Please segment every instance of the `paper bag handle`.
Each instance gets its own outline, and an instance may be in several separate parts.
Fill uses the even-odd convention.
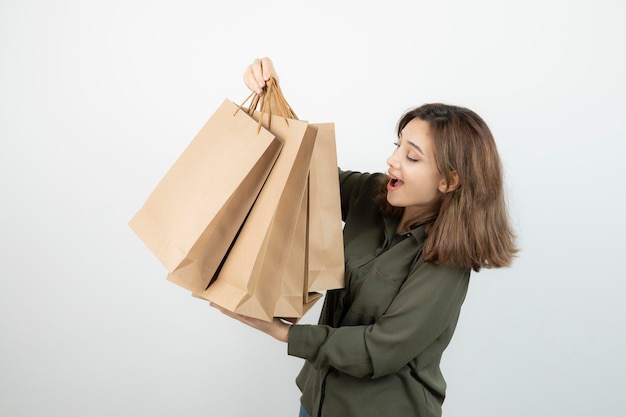
[[[271,115],[279,115],[283,117],[288,124],[288,119],[298,119],[295,113],[286,100],[275,78],[271,76],[264,88],[264,94],[260,95],[253,91],[238,107],[235,113],[244,108],[245,103],[252,99],[251,103],[247,110],[247,114],[251,114],[258,109],[260,104],[260,108],[261,116],[258,123],[257,130],[257,134],[260,130],[261,126],[261,121],[266,113],[268,116],[268,129],[271,125]]]

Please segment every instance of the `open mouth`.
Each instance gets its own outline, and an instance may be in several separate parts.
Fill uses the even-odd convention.
[[[403,185],[403,181],[392,177],[389,181],[387,187],[388,191],[392,191],[397,189],[401,187]]]

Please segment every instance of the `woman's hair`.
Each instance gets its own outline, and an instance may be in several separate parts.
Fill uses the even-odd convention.
[[[435,160],[439,171],[449,184],[454,183],[455,174],[460,182],[457,188],[445,193],[430,211],[410,221],[412,227],[424,224],[427,236],[423,254],[424,260],[438,264],[451,264],[468,267],[478,271],[483,267],[490,268],[509,266],[516,252],[515,237],[509,223],[504,195],[502,167],[493,136],[485,122],[474,112],[465,108],[436,103],[423,105],[408,111],[400,118],[397,128],[398,137],[411,120],[418,118],[428,123],[430,137],[433,143]],[[391,206],[387,201],[386,189],[382,188],[378,200],[384,215],[399,218],[405,209]]]

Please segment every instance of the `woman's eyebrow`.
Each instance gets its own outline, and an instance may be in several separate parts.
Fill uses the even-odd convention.
[[[416,144],[414,142],[408,141],[407,141],[409,145],[413,147],[421,153],[421,154],[425,156],[425,154],[421,148]]]

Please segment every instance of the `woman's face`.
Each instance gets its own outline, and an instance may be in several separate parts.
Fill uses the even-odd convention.
[[[387,160],[389,166],[388,173],[391,178],[387,186],[388,191],[387,198],[389,203],[393,206],[405,208],[404,217],[409,218],[422,214],[430,208],[440,198],[442,193],[446,191],[446,181],[437,168],[433,150],[433,144],[429,134],[429,126],[427,122],[415,117],[403,128],[396,144],[396,149]]]

